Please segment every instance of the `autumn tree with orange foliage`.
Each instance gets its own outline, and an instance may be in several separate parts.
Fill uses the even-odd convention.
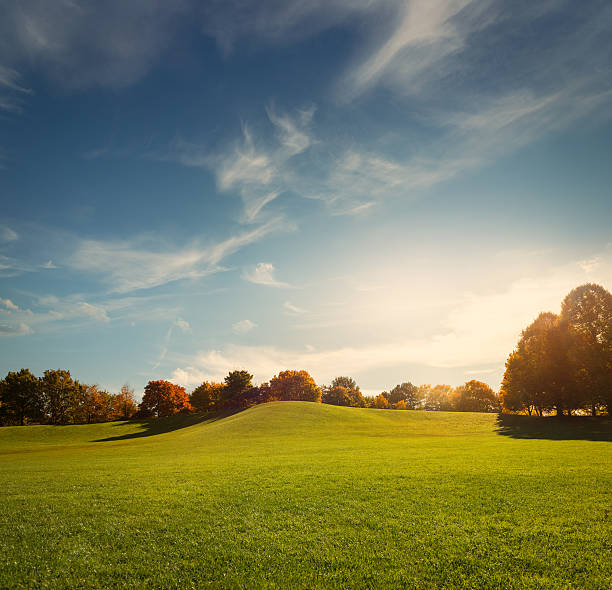
[[[140,411],[145,415],[159,417],[170,416],[182,412],[188,412],[193,410],[186,392],[184,388],[164,380],[150,381],[145,388],[143,397],[140,407]]]
[[[307,371],[286,370],[281,372],[276,376],[271,379],[267,387],[267,401],[310,401],[320,403],[322,399],[321,389],[316,384],[314,380]]]
[[[80,402],[77,408],[75,409],[73,418],[76,423],[95,423],[113,420],[116,416],[114,404],[114,396],[104,390],[100,389],[98,385],[90,385],[80,384]]]
[[[138,405],[135,400],[134,393],[134,389],[132,388],[126,383],[121,388],[119,393],[113,396],[113,404],[116,418],[126,420],[132,418],[138,410]]]

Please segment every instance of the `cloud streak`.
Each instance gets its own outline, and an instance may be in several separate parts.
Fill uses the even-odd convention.
[[[17,324],[8,324],[0,323],[0,337],[12,337],[29,335],[35,333],[30,326],[22,322],[21,322]]]
[[[200,278],[221,271],[220,262],[232,254],[274,232],[291,230],[291,226],[281,218],[276,218],[251,230],[240,233],[217,243],[201,246],[196,244],[173,252],[166,248],[162,250],[154,251],[145,247],[144,238],[140,241],[106,242],[88,240],[81,242],[76,252],[68,262],[72,268],[97,275],[109,285],[111,292],[122,293],[142,289],[149,289],[179,280]]]
[[[245,270],[242,275],[245,280],[252,283],[271,287],[284,288],[289,288],[292,286],[285,282],[280,281],[276,279],[275,274],[276,269],[272,263],[261,262],[257,264],[255,268]]]

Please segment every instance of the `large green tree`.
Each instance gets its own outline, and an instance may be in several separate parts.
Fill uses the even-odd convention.
[[[567,330],[567,325],[555,313],[543,312],[523,331],[516,348],[508,359],[502,385],[501,399],[503,407],[508,410],[518,411],[525,410],[529,412],[534,409],[540,415],[544,412],[554,410],[559,416],[580,406],[576,380],[576,371],[569,354],[572,347],[572,334]]]
[[[570,292],[563,301],[561,311],[561,319],[573,336],[570,358],[576,369],[576,379],[583,403],[595,415],[599,409],[605,406],[610,414],[612,409],[612,294],[600,285],[589,283],[580,286]]]
[[[236,400],[238,400],[245,392],[253,387],[252,380],[254,376],[246,370],[233,370],[224,378],[225,386],[222,401],[217,405],[222,406],[233,406]]]
[[[0,385],[0,423],[5,425],[14,424],[23,425],[28,421],[39,421],[43,418],[39,381],[28,369],[22,369],[17,372],[9,372]]]
[[[194,389],[190,396],[189,395],[190,402],[196,411],[201,412],[211,411],[219,408],[224,398],[227,385],[224,383],[220,383],[204,381],[204,382]]]
[[[56,369],[58,370],[46,370],[43,376],[40,380],[40,388],[43,410],[47,420],[52,424],[67,424],[75,421],[75,414],[78,408],[81,395],[81,389],[79,383],[73,380],[69,370]]]

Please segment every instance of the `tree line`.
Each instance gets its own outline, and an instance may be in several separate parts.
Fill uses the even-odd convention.
[[[612,294],[600,285],[589,283],[575,288],[563,300],[560,315],[548,312],[541,313],[522,333],[517,345],[507,359],[500,395],[502,411],[540,415],[555,413],[559,415],[569,415],[588,412],[594,416],[605,411],[610,415],[612,410]]]
[[[376,396],[364,396],[354,379],[346,376],[336,377],[330,384],[319,387],[306,370],[284,370],[267,382],[257,385],[253,384],[253,375],[246,370],[235,370],[228,373],[223,382],[205,381],[188,394],[185,388],[166,380],[150,380],[144,389],[141,403],[136,402],[133,389],[125,384],[117,394],[112,394],[94,385],[83,384],[72,378],[68,370],[48,370],[38,379],[28,368],[17,372],[10,372],[0,383],[0,425],[49,424],[80,424],[132,419],[164,417],[182,413],[224,411],[242,409],[273,401],[305,401],[342,406],[385,409],[415,409],[433,411],[461,411],[494,412],[499,410],[498,398],[489,386],[479,381],[470,381],[456,389],[448,385],[415,385],[405,382]]]
[[[139,409],[132,389],[126,383],[117,394],[112,394],[94,385],[87,385],[73,379],[69,370],[45,370],[43,377],[37,378],[28,368],[15,372],[9,372],[0,383],[0,425],[22,425],[30,423],[53,424],[70,424],[104,422],[114,420],[129,419],[135,416]]]

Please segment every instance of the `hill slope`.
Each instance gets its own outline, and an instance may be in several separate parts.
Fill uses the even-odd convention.
[[[611,580],[608,546],[612,452],[609,440],[610,423],[586,423],[577,429],[556,421],[499,425],[495,415],[360,410],[299,402],[284,402],[262,405],[224,418],[204,420],[191,416],[139,423],[114,423],[91,426],[0,428],[0,480],[3,484],[3,500],[0,504],[0,586],[109,587],[195,587],[208,584],[219,587],[439,586],[456,587],[606,587]]]

